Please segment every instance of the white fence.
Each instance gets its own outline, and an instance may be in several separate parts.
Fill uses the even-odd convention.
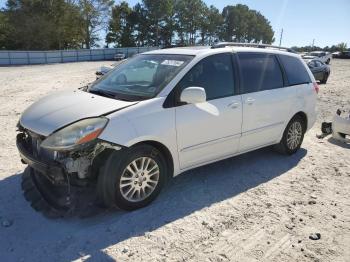
[[[130,57],[135,54],[157,49],[157,47],[127,47],[125,48],[116,48],[94,49],[63,50],[45,51],[0,51],[0,66],[17,65],[45,64],[54,63],[74,62],[85,61],[113,60],[116,53],[120,52],[124,53],[126,57]]]

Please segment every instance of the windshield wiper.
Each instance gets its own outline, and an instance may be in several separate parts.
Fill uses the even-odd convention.
[[[133,100],[123,98],[119,96],[119,95],[112,92],[100,89],[90,89],[89,92],[95,94],[110,98],[116,99],[118,100],[125,101],[129,102]]]
[[[90,89],[89,92],[95,94],[110,98],[116,98],[116,95],[114,93],[99,89]]]

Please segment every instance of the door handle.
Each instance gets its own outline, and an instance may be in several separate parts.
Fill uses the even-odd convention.
[[[233,109],[237,108],[241,105],[240,104],[239,102],[234,101],[230,103],[227,105],[227,106]]]
[[[247,98],[245,102],[248,104],[250,104],[250,105],[254,103],[255,101],[255,99],[253,98],[249,98],[251,97]]]

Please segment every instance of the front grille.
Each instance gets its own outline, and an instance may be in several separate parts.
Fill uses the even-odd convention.
[[[29,130],[22,129],[21,131],[26,135],[26,144],[30,153],[35,157],[42,160],[55,160],[57,157],[57,153],[54,151],[47,150],[41,147],[40,146],[43,141],[46,137],[43,136],[35,133]]]

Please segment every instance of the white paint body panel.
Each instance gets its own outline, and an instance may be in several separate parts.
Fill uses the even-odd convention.
[[[243,107],[243,112],[242,135],[240,146],[240,151],[244,151],[267,144],[279,142],[281,133],[290,119],[289,117],[296,102],[296,87],[287,87],[246,94],[242,95]]]
[[[180,106],[175,109],[178,148],[180,161],[180,168],[183,169],[193,166],[228,155],[238,152],[239,140],[241,134],[242,112],[241,96],[232,96],[230,97],[222,98],[209,101],[203,103]]]
[[[85,118],[97,117],[106,113],[124,108],[131,105],[136,104],[136,102],[127,102],[108,98],[77,90],[75,91],[66,91],[54,93],[43,98],[26,109],[20,118],[20,122],[22,126],[38,134],[47,136],[62,127]]]

